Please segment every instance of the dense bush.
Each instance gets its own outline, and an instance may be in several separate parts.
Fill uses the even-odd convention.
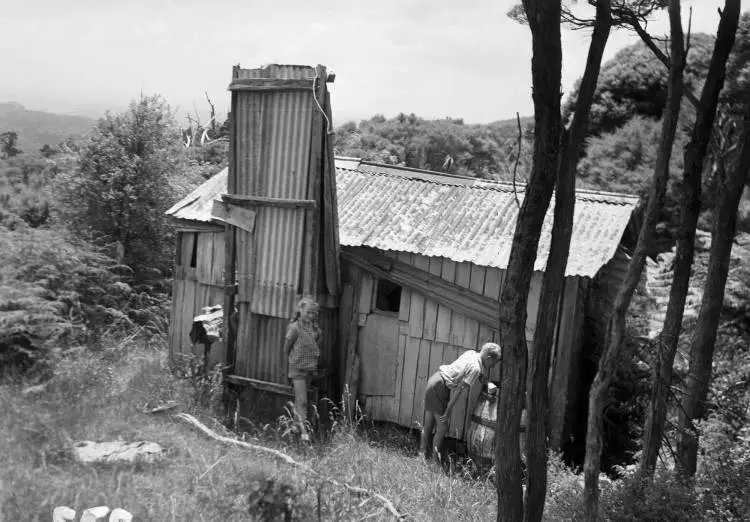
[[[489,179],[510,179],[515,161],[519,159],[519,180],[529,175],[532,132],[527,119],[522,125],[522,146],[520,159],[518,155],[518,131],[516,121],[511,120],[483,125],[469,125],[458,119],[425,120],[414,115],[401,114],[391,120],[379,115],[357,123],[349,122],[335,129],[334,143],[336,154],[360,158],[371,161]]]
[[[13,228],[21,221],[32,227],[38,227],[50,224],[54,221],[54,213],[56,206],[56,197],[52,188],[55,178],[61,170],[69,167],[72,162],[72,157],[61,155],[53,159],[45,159],[33,156],[22,155],[4,161],[0,160],[0,226]]]
[[[603,497],[601,507],[602,519],[613,522],[692,522],[703,519],[703,513],[699,502],[692,485],[685,485],[669,474],[665,473],[657,476],[653,481],[643,481],[635,474],[618,480],[608,495]]]
[[[697,478],[701,500],[709,520],[736,521],[746,520],[750,510],[750,456],[750,426],[744,426],[737,431],[736,426],[728,425],[714,415],[702,424],[701,429],[702,436],[701,447],[703,456]]]
[[[172,235],[163,214],[172,201],[169,181],[180,168],[180,136],[169,107],[163,99],[157,96],[144,96],[133,102],[127,112],[115,115],[108,114],[100,120],[80,150],[78,171],[64,173],[59,182],[66,216],[78,234],[114,246],[119,261],[133,268],[136,277],[140,279],[154,278],[153,269],[166,274],[172,262]]]
[[[108,333],[124,333],[138,327],[155,336],[167,331],[167,295],[154,294],[148,289],[142,289],[135,285],[128,268],[118,264],[92,245],[72,236],[63,229],[31,228],[21,225],[13,231],[0,227],[0,335],[21,333],[35,339],[35,351],[33,356],[44,362],[62,349],[82,344],[95,348],[99,346],[102,336]]]

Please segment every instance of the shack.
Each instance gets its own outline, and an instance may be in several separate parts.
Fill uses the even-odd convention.
[[[330,368],[335,362],[340,271],[330,105],[327,85],[336,78],[323,66],[270,65],[251,70],[234,66],[229,87],[231,98],[228,169],[166,211],[179,227],[174,291],[173,328],[170,340],[172,352],[189,350],[184,334],[194,315],[205,306],[222,304],[224,315],[223,343],[210,353],[211,362],[218,361],[232,368],[229,380],[239,385],[286,395],[294,395],[286,382],[286,361],[280,348],[297,301],[302,294],[313,295],[321,305],[320,319],[323,332],[321,362]]]
[[[337,320],[329,323],[336,335],[328,338],[335,390],[341,390],[355,354],[361,371],[357,393],[365,413],[372,419],[413,427],[423,422],[422,394],[428,377],[441,364],[455,359],[461,352],[498,338],[497,323],[501,290],[523,189],[504,183],[336,157],[335,172],[341,269],[340,292],[333,306],[337,308]],[[558,448],[569,432],[570,417],[576,412],[583,345],[583,322],[593,302],[597,320],[603,316],[602,307],[610,303],[615,284],[597,284],[603,273],[610,283],[614,274],[622,273],[628,258],[620,243],[639,199],[627,195],[578,190],[570,255],[552,354],[550,425],[553,446]],[[198,234],[195,252],[196,277],[190,282],[183,279],[192,272],[175,271],[175,304],[172,320],[171,351],[178,352],[192,349],[185,332],[186,321],[208,304],[197,290],[180,292],[181,285],[199,285],[197,266],[216,276],[221,273],[223,230],[212,223],[210,200],[219,200],[226,192],[229,173],[225,168],[167,212],[181,227],[184,244],[186,235]],[[543,273],[549,249],[553,211],[551,207],[545,220],[528,303],[527,340],[533,341]],[[470,424],[470,397],[457,404],[449,435],[462,440]],[[269,377],[269,387],[283,391],[286,381],[282,372]],[[237,342],[237,356],[225,355],[227,361],[248,359],[245,342]],[[252,364],[233,368],[239,378],[248,378]],[[184,266],[184,247],[176,253],[178,266]],[[290,317],[278,319],[280,329]],[[500,371],[497,367],[491,377],[497,380]]]

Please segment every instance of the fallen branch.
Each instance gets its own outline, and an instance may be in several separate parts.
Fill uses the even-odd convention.
[[[153,407],[149,409],[148,405],[144,405],[143,412],[147,414],[151,414],[166,411],[175,408],[180,405],[178,401],[169,401]]]
[[[292,466],[326,482],[345,489],[352,494],[374,498],[380,502],[397,520],[405,520],[405,515],[399,514],[391,502],[383,496],[371,490],[364,488],[355,486],[327,477],[323,476],[313,469],[306,465],[296,461],[290,456],[277,450],[258,445],[251,444],[237,439],[220,435],[215,432],[203,424],[193,416],[185,413],[179,413],[176,416],[197,428],[209,437],[222,443],[236,445],[250,450],[257,451],[271,455],[283,461]]]

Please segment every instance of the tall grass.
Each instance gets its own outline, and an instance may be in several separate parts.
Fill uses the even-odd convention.
[[[388,520],[388,516],[375,499],[360,498],[315,477],[301,473],[261,453],[223,446],[166,413],[144,414],[144,406],[172,400],[221,434],[231,435],[196,398],[191,381],[174,377],[163,349],[145,348],[140,340],[133,338],[95,353],[83,352],[65,357],[56,367],[54,376],[43,391],[25,394],[18,384],[0,385],[0,401],[3,405],[0,426],[0,511],[6,520],[49,520],[54,506],[66,505],[80,511],[98,504],[130,510],[138,520],[251,520],[282,504],[270,500],[285,497],[294,508],[294,520],[355,520],[369,515],[372,520]],[[390,499],[400,512],[407,513],[412,520],[486,520],[494,518],[494,490],[491,482],[468,481],[454,472],[447,472],[397,448],[378,445],[354,425],[340,422],[327,441],[302,446],[275,427],[244,435],[247,441],[279,449],[323,475],[376,491]],[[168,449],[164,462],[153,465],[84,466],[75,461],[70,450],[74,442],[82,440],[118,440],[153,440]]]
[[[97,504],[128,509],[138,521],[178,521],[284,520],[288,514],[290,520],[388,520],[392,518],[375,498],[354,495],[320,477],[328,477],[384,495],[409,520],[438,521],[480,521],[496,519],[496,494],[493,474],[478,473],[465,463],[441,465],[427,462],[416,452],[413,439],[402,431],[372,424],[358,415],[353,420],[332,406],[311,444],[301,444],[288,427],[291,420],[284,414],[268,424],[254,417],[240,436],[232,432],[216,419],[224,413],[218,400],[222,388],[212,379],[200,380],[181,363],[168,361],[163,341],[143,342],[143,336],[134,334],[117,340],[109,337],[99,351],[82,350],[70,352],[56,363],[51,381],[31,393],[17,382],[0,385],[0,515],[7,521],[50,521],[53,508],[64,504],[80,512]],[[742,480],[727,481],[731,476],[713,465],[711,471],[724,477],[702,485],[701,495],[663,474],[653,486],[645,487],[634,478],[602,481],[602,520],[742,520],[725,515],[736,512],[742,501]],[[80,440],[150,440],[166,448],[164,461],[154,464],[82,465],[74,459],[71,447]],[[549,487],[544,520],[558,522],[581,519],[582,479],[553,455],[549,471]],[[172,415],[178,411],[190,413],[219,434],[283,452],[316,472],[313,476],[261,452],[228,446],[209,438]],[[156,414],[146,413],[152,406],[175,400],[179,408]],[[731,473],[747,473],[746,460],[734,459]],[[731,493],[733,505],[724,501]]]

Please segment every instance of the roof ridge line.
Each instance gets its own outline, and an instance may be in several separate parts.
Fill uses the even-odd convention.
[[[363,160],[359,160],[359,167],[371,166],[403,171],[406,173],[400,177],[406,177],[410,179],[417,179],[426,183],[443,184],[439,181],[420,178],[416,176],[410,177],[407,173],[421,174],[446,178],[445,184],[450,184],[451,179],[470,181],[474,183],[491,185],[488,187],[477,186],[474,188],[491,188],[494,186],[504,191],[511,192],[525,192],[525,186],[520,186],[514,187],[512,183],[506,181],[494,180],[448,173],[424,169],[420,169],[398,165],[393,165]],[[613,197],[637,201],[641,197],[635,195],[624,193],[581,188],[576,188],[576,194],[584,196],[594,196]],[[345,170],[349,170],[363,172],[370,174],[399,176],[399,173],[374,172],[363,169],[354,169],[343,167],[339,167]],[[359,159],[357,158],[336,156],[336,158],[350,161]]]

